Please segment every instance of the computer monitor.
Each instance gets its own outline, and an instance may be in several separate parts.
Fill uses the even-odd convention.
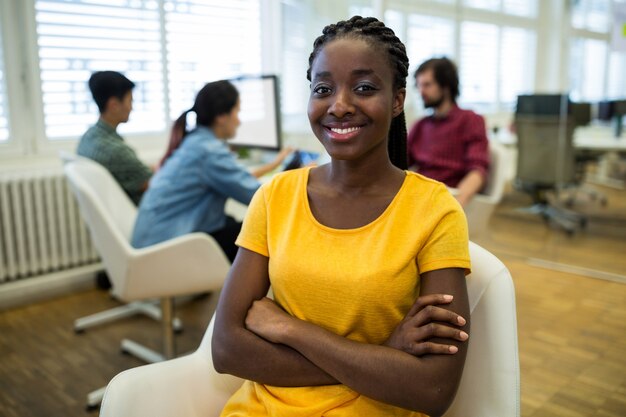
[[[613,122],[614,126],[614,137],[620,137],[623,129],[623,119],[626,114],[626,100],[612,100],[610,101],[603,101],[598,103],[598,119],[600,120]]]
[[[277,77],[273,75],[263,75],[261,76],[245,76],[230,80],[239,91],[241,106],[239,116],[241,121],[236,136],[227,143],[235,148],[254,148],[272,150],[279,150],[281,146],[280,108]]]
[[[567,94],[532,94],[528,95],[519,95],[517,100],[516,115],[533,116],[558,116],[564,113],[569,114],[570,111],[569,106],[570,102]],[[567,106],[563,113],[563,105]]]
[[[534,94],[530,95],[522,95],[518,96],[516,114],[526,116],[560,116],[564,114],[571,118],[576,126],[581,126],[589,124],[591,120],[591,104],[586,102],[571,102],[566,94]]]
[[[570,105],[570,113],[574,120],[576,126],[581,126],[588,125],[591,121],[591,103],[587,102],[571,102]]]

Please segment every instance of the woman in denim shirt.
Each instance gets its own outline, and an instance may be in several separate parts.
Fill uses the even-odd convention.
[[[161,162],[161,167],[151,180],[149,187],[141,200],[132,238],[132,245],[138,249],[193,232],[206,232],[214,237],[232,262],[238,249],[234,243],[242,224],[226,214],[224,209],[227,198],[232,198],[247,205],[260,184],[256,178],[278,167],[289,151],[284,149],[275,160],[251,173],[240,166],[224,141],[234,137],[240,123],[239,116],[240,104],[238,91],[229,81],[216,81],[205,85],[198,93],[193,107],[182,114],[174,123],[168,149]],[[196,112],[196,128],[188,132],[185,127],[188,112]]]

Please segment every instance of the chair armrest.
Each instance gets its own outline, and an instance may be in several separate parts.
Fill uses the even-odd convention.
[[[205,233],[192,233],[151,246],[147,248],[133,250],[133,255],[128,266],[128,274],[132,279],[126,279],[127,287],[114,292],[126,301],[137,299],[154,298],[176,296],[215,290],[221,288],[230,267],[230,263],[221,249],[214,239]]]
[[[208,356],[199,351],[190,355],[158,363],[142,366],[124,371],[113,378],[107,387],[100,411],[100,417],[134,416],[169,417],[179,416],[194,417],[217,417],[228,399],[241,383],[239,379],[226,375],[218,374],[213,367]]]

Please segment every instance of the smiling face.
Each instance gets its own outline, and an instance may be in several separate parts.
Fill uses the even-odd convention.
[[[311,65],[311,92],[308,108],[308,115],[313,132],[333,159],[346,160],[353,160],[372,152],[383,152],[387,158],[387,138],[392,118],[402,113],[406,89],[393,89],[393,73],[385,51],[374,47],[362,39],[346,37],[334,40],[324,46]]]

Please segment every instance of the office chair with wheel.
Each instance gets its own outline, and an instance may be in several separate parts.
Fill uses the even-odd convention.
[[[217,290],[221,288],[231,265],[218,244],[210,235],[203,233],[189,234],[141,249],[134,249],[129,242],[136,214],[136,208],[118,184],[106,169],[93,161],[83,159],[66,163],[64,170],[78,202],[80,211],[88,226],[95,246],[109,275],[112,285],[112,294],[121,301],[131,303],[154,299],[161,299],[160,313],[163,335],[163,352],[157,352],[128,339],[121,341],[121,349],[148,362],[156,362],[175,357],[175,348],[173,330],[173,297]],[[94,407],[99,404],[104,392],[102,388],[88,395],[87,407]]]
[[[158,305],[158,300],[150,300],[146,301],[136,301],[132,302],[83,317],[76,319],[73,324],[75,333],[82,333],[89,328],[109,323],[124,318],[136,315],[141,314],[158,321],[162,320],[161,310]],[[118,209],[126,212],[125,216],[133,221],[125,224],[123,232],[124,236],[128,238],[132,232],[132,226],[137,210],[133,203],[127,204],[125,200],[121,200]],[[64,165],[72,162],[81,161],[86,164],[97,163],[89,159],[67,151],[61,150],[59,156]],[[97,276],[98,287],[108,289],[112,286],[105,271],[100,271]],[[178,318],[174,318],[173,322],[174,330],[178,331],[182,331],[182,323]]]
[[[483,417],[520,417],[520,374],[518,353],[515,291],[509,271],[495,256],[479,246],[470,242],[470,253],[472,264],[472,273],[467,278],[471,315],[471,335],[465,367],[456,397],[445,416],[450,417],[478,416]],[[214,370],[211,354],[212,320],[198,349],[188,356],[124,371],[111,380],[107,388],[100,412],[101,417],[134,416],[169,417],[177,416],[198,417],[217,417],[228,399],[241,385],[242,379],[226,374],[219,374]]]
[[[516,115],[515,124],[518,139],[517,170],[515,184],[517,188],[529,194],[533,200],[533,206],[528,210],[532,213],[541,215],[546,221],[556,224],[571,234],[585,227],[587,220],[585,216],[567,209],[560,204],[560,193],[578,184],[575,168],[575,155],[573,145],[573,133],[575,124],[572,118],[555,115]],[[551,194],[555,198],[549,198]]]

